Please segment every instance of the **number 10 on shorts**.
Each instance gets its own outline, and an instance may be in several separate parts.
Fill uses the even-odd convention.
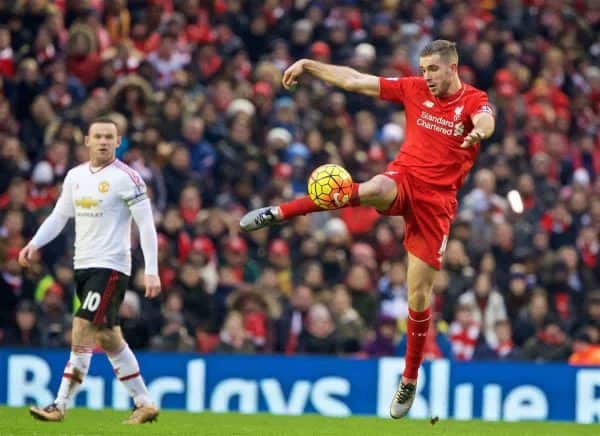
[[[85,299],[82,305],[82,309],[92,312],[96,311],[99,305],[101,300],[101,295],[97,292],[89,291],[87,294]]]

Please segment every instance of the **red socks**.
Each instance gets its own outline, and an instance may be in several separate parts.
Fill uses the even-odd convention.
[[[359,189],[359,183],[353,182],[352,187],[352,191],[351,196],[349,202],[349,206],[352,207],[360,206],[360,200],[358,191]]]
[[[282,214],[282,218],[285,220],[301,215],[325,210],[316,205],[307,195],[279,205]],[[360,205],[360,200],[358,194],[359,183],[354,182],[352,186],[352,192],[350,200],[347,205],[342,207],[352,207]]]
[[[423,352],[431,317],[431,309],[429,308],[421,312],[415,311],[409,308],[409,315],[407,321],[407,346],[405,360],[404,378],[413,380],[417,379],[418,369],[423,358]]]
[[[315,204],[308,195],[290,201],[279,205],[280,209],[282,213],[282,217],[286,220],[297,216],[302,215],[313,212],[321,211],[322,209]]]

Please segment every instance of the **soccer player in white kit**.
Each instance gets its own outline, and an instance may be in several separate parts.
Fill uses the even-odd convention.
[[[91,122],[85,141],[90,153],[90,161],[71,169],[65,177],[61,194],[52,212],[42,224],[30,242],[20,252],[19,261],[22,266],[28,267],[37,250],[52,241],[62,230],[70,218],[75,218],[75,246],[74,263],[76,291],[81,303],[73,321],[71,354],[66,365],[55,402],[44,408],[30,407],[32,417],[46,421],[61,421],[88,371],[94,346],[98,344],[105,350],[117,376],[134,400],[135,408],[125,423],[136,424],[154,421],[160,411],[151,401],[136,358],[123,337],[118,321],[118,313],[131,273],[130,229],[132,216],[138,226],[145,263],[145,297],[154,299],[161,291],[157,258],[157,239],[150,201],[146,194],[146,186],[138,173],[116,158],[115,151],[120,142],[116,124],[106,118]]]

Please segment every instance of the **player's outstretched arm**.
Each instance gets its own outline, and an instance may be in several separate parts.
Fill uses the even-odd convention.
[[[31,261],[38,249],[44,246],[56,238],[60,234],[70,217],[62,214],[55,209],[54,209],[50,215],[46,218],[30,242],[20,251],[18,260],[20,265],[23,267],[29,267]]]
[[[483,140],[489,138],[493,134],[495,127],[495,119],[490,113],[478,113],[473,116],[473,121],[474,127],[465,138],[460,148],[468,148]]]
[[[160,279],[158,275],[158,260],[157,256],[158,252],[157,236],[152,211],[150,200],[146,198],[145,200],[136,203],[129,208],[132,216],[139,230],[141,248],[144,256],[145,266],[145,296],[148,298],[153,298],[159,295],[161,291],[161,286]]]
[[[349,67],[327,64],[308,59],[300,59],[286,69],[283,75],[282,82],[284,88],[288,90],[296,85],[299,77],[303,72],[307,72],[324,81],[338,87],[351,92],[355,92],[378,98],[380,92],[379,79],[377,76],[361,73]]]
[[[44,221],[27,246],[23,248],[19,254],[19,262],[23,268],[27,268],[36,251],[56,238],[65,227],[70,218],[75,217],[75,208],[73,207],[72,180],[71,171],[69,171],[65,177],[60,195],[53,210]]]
[[[18,260],[21,267],[29,267],[31,261],[39,248],[44,246],[56,238],[62,231],[69,219],[74,216],[74,209],[72,201],[71,180],[71,174],[69,171],[64,180],[61,193],[54,208],[50,214],[44,221],[35,234],[31,241],[20,251]]]

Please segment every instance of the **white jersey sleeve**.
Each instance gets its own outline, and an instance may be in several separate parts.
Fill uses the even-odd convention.
[[[62,190],[54,209],[53,212],[56,212],[66,217],[70,218],[74,217],[75,213],[73,202],[73,180],[70,170],[63,181]]]
[[[145,274],[152,275],[158,275],[158,246],[156,230],[154,224],[151,204],[149,200],[140,201],[130,207],[130,211],[139,231],[140,237],[140,243],[144,257],[145,265]]]
[[[120,188],[119,195],[127,205],[132,216],[138,228],[140,236],[140,243],[144,257],[145,265],[145,273],[151,275],[158,275],[158,262],[157,258],[158,252],[157,236],[153,218],[151,203],[147,195],[145,183],[138,173],[131,168],[127,168],[128,179]]]
[[[133,169],[129,169],[129,177],[123,185],[119,191],[119,196],[124,200],[128,207],[130,207],[144,200],[148,199],[147,194],[147,188],[145,183],[141,177]]]

